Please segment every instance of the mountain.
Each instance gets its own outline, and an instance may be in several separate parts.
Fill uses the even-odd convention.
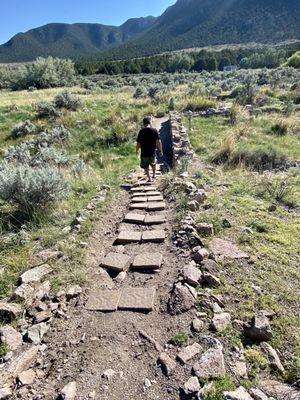
[[[108,26],[97,24],[51,24],[16,35],[8,42],[0,47],[0,62],[30,61],[38,56],[79,57],[93,56],[102,59],[118,59],[145,56],[170,51],[202,46],[254,42],[261,43],[278,42],[290,39],[300,39],[300,0],[178,0],[174,5],[170,7],[158,18],[150,17],[130,20],[119,27]]]
[[[151,55],[163,52],[195,47],[214,45],[254,42],[262,43],[271,42],[278,42],[289,39],[300,39],[300,0],[178,0],[175,5],[169,7],[147,32],[128,42],[123,46],[104,53],[99,57],[108,59],[119,58],[126,58]]]
[[[123,44],[129,40],[139,35],[153,25],[156,19],[150,16],[145,18],[137,18],[129,20],[119,27],[96,24],[92,24],[78,23],[74,24],[52,23],[29,31],[25,33],[20,33],[16,35],[6,43],[0,46],[0,62],[9,62],[30,61],[39,56],[52,56],[64,58],[75,58],[81,56],[90,55],[107,49],[114,46]]]

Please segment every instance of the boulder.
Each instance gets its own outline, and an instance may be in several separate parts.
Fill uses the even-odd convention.
[[[214,315],[212,322],[212,329],[217,332],[221,332],[225,330],[231,323],[231,317],[230,313],[224,312],[220,313],[218,313]]]
[[[13,392],[12,391],[11,387],[7,387],[9,386],[1,388],[0,389],[0,400],[4,400],[11,399],[12,397]]]
[[[269,319],[263,311],[259,311],[257,315],[252,318],[251,322],[244,325],[244,332],[247,337],[256,342],[262,342],[270,340],[272,337],[272,333]]]
[[[269,400],[269,397],[263,393],[260,389],[254,388],[249,389],[249,391],[250,394],[254,400]]]
[[[0,342],[2,343],[6,343],[10,351],[14,351],[18,349],[22,344],[23,343],[22,336],[19,332],[15,330],[12,326],[7,325],[0,328]]]
[[[202,348],[198,343],[195,343],[182,349],[179,353],[177,357],[183,364],[185,364],[198,354],[201,352]]]
[[[190,210],[194,212],[199,210],[200,206],[198,202],[194,200],[190,201],[189,201],[187,205]]]
[[[286,384],[270,379],[263,379],[265,380],[261,380],[259,384],[259,388],[265,393],[270,396],[275,398],[277,400],[299,400],[299,390],[296,389]]]
[[[36,376],[36,374],[34,370],[32,369],[30,369],[26,371],[20,373],[17,378],[19,383],[23,386],[31,385],[34,383]]]
[[[23,301],[27,303],[32,300],[34,292],[34,288],[31,285],[27,284],[21,284],[14,292],[13,299],[17,300],[18,301]]]
[[[29,327],[26,335],[26,339],[30,342],[36,344],[40,344],[44,336],[48,331],[49,330],[49,326],[45,323],[42,322],[42,323]]]
[[[222,239],[216,238],[211,241],[211,242],[209,247],[212,253],[216,256],[221,256],[225,258],[234,259],[249,259],[249,255],[246,253],[242,251],[234,244],[228,241]]]
[[[162,352],[159,357],[158,362],[162,367],[164,373],[168,376],[170,376],[177,365],[176,363],[167,353],[163,352]]]
[[[193,331],[198,333],[202,331],[204,329],[205,325],[205,323],[200,319],[199,318],[195,318],[194,320],[193,318],[192,325],[192,329]]]
[[[199,392],[201,388],[199,381],[197,377],[192,377],[184,384],[184,388],[183,389],[186,395],[191,395],[195,394]]]
[[[214,260],[208,259],[207,259],[203,261],[201,265],[202,265],[202,270],[203,272],[207,272],[213,275],[216,275],[218,273],[219,267],[218,269],[218,265]]]
[[[212,274],[207,272],[204,272],[203,275],[203,283],[212,288],[216,288],[220,286],[221,286],[221,282],[219,278]]]
[[[184,267],[183,270],[183,278],[185,282],[194,287],[196,287],[201,283],[202,277],[202,272],[192,263],[190,263],[190,264]]]
[[[19,304],[3,302],[0,302],[0,320],[9,322],[17,318],[21,315],[22,311],[22,309],[20,305]]]
[[[209,253],[207,249],[199,247],[194,248],[192,254],[192,258],[196,263],[200,263],[209,257]]]
[[[170,299],[168,303],[168,310],[171,315],[175,315],[183,313],[188,311],[195,306],[195,298],[191,292],[188,287],[184,286],[180,283],[178,283],[174,285]]]
[[[206,199],[207,199],[207,195],[204,189],[197,189],[192,195],[192,199],[196,201],[200,204],[203,204]]]
[[[224,400],[253,400],[253,399],[243,386],[240,386],[239,388],[234,391],[228,392],[224,392]]]
[[[21,283],[24,284],[32,283],[41,281],[46,275],[51,274],[53,270],[51,266],[47,264],[44,264],[31,269],[27,271],[20,276]]]
[[[213,348],[208,350],[203,354],[198,362],[193,365],[193,371],[198,378],[202,379],[211,379],[215,378],[224,377],[226,373],[224,358],[222,348],[218,347],[219,348]]]
[[[74,400],[76,396],[77,388],[77,384],[74,380],[73,382],[68,383],[61,391],[59,398],[61,400]]]
[[[263,351],[267,356],[269,360],[271,367],[276,370],[282,373],[284,372],[284,368],[276,351],[271,345],[265,342],[264,342],[260,344]]]
[[[77,297],[82,294],[82,288],[79,286],[77,285],[70,287],[66,294],[67,301]]]
[[[198,223],[196,227],[198,232],[200,235],[209,236],[213,236],[214,234],[214,228],[213,224],[202,223]]]

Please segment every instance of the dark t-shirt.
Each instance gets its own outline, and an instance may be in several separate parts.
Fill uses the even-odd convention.
[[[141,156],[144,157],[151,157],[155,155],[156,145],[157,140],[159,140],[159,135],[157,130],[153,128],[145,128],[141,129],[138,135],[137,142],[140,144],[141,148]]]

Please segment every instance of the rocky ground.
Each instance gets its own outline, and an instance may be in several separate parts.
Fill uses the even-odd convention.
[[[119,197],[114,199],[109,212],[97,224],[87,248],[87,284],[85,288],[73,287],[54,295],[46,278],[52,272],[49,260],[54,259],[63,266],[63,254],[53,250],[39,254],[39,265],[22,276],[15,298],[24,300],[25,311],[13,300],[0,303],[0,314],[7,322],[20,320],[0,329],[1,340],[7,343],[10,351],[1,365],[0,388],[0,399],[106,399],[172,399],[185,398],[237,400],[299,399],[299,392],[278,379],[283,370],[279,355],[267,342],[272,336],[272,313],[260,309],[249,322],[236,320],[227,306],[226,299],[212,294],[210,290],[220,285],[218,260],[243,264],[251,263],[248,254],[229,241],[214,239],[208,246],[199,235],[199,231],[208,234],[214,229],[210,224],[197,225],[192,214],[207,201],[207,194],[203,188],[197,188],[184,173],[174,178],[171,189],[165,181],[160,179],[151,186],[143,184],[139,174],[132,174]],[[262,375],[257,383],[246,383],[249,372],[244,348],[232,345],[221,334],[233,324],[238,327],[248,343],[255,343],[261,347],[277,377],[271,379],[269,374]],[[171,120],[175,166],[179,167],[184,157],[193,159],[193,152],[179,116],[173,113]],[[174,218],[176,210],[173,190],[188,194],[188,208],[175,233]],[[214,380],[231,376],[237,387],[225,389],[221,397],[207,397],[209,393],[214,393]],[[84,216],[79,215],[69,229],[74,235],[79,228]],[[162,126],[166,146],[170,136],[164,119],[155,123]],[[145,225],[145,214],[161,219],[157,225]],[[95,202],[105,196],[109,188],[101,187]],[[172,156],[167,154],[167,168]],[[92,213],[93,203],[88,208]]]

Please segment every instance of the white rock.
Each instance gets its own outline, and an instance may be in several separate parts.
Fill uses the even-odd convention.
[[[52,273],[53,270],[51,266],[47,264],[44,264],[31,269],[22,274],[20,278],[22,284],[26,283],[39,282],[42,278],[51,273]]]
[[[109,381],[112,381],[114,377],[115,377],[117,373],[113,369],[109,369],[105,371],[104,371],[102,376]]]
[[[61,398],[64,400],[74,400],[76,396],[77,388],[77,384],[74,380],[73,382],[71,382],[64,387],[61,392]]]
[[[227,400],[253,400],[253,399],[244,387],[240,386],[237,390],[229,392],[224,392],[224,399]]]
[[[197,393],[198,393],[201,388],[199,381],[197,377],[192,377],[185,383],[184,387],[184,391],[187,395],[191,395]]]
[[[49,330],[49,326],[45,323],[41,323],[32,326],[28,328],[27,334],[26,336],[29,342],[36,344],[40,344],[44,336],[48,331]]]
[[[14,351],[18,349],[22,344],[23,340],[22,339],[22,335],[18,332],[12,327],[8,325],[0,328],[0,339],[1,343],[6,343],[10,351]]]
[[[23,372],[19,374],[17,378],[19,382],[22,386],[32,385],[34,383],[36,376],[36,375],[35,371],[33,369],[29,369],[29,370]]]

